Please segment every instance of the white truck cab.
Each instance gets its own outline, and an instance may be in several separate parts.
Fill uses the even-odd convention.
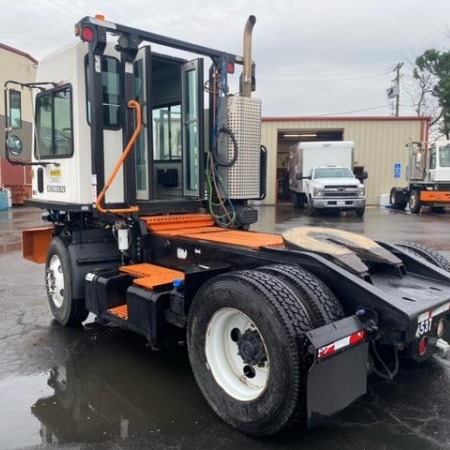
[[[304,181],[308,204],[308,210],[314,211],[315,210],[331,209],[346,210],[355,210],[357,216],[363,216],[366,202],[364,185],[359,181],[348,167],[332,166],[322,166],[312,169],[311,178]]]
[[[354,210],[358,217],[364,216],[366,200],[364,184],[353,174],[354,160],[354,141],[332,141],[330,142],[300,142],[290,148],[289,158],[290,184],[295,207],[306,207],[309,214],[314,215],[319,211],[329,210],[342,211]]]

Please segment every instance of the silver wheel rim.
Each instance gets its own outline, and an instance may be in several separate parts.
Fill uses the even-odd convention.
[[[412,193],[410,197],[410,209],[415,209],[417,205],[417,197],[416,193]]]
[[[53,303],[57,308],[61,308],[64,301],[64,274],[62,268],[61,261],[58,255],[53,255],[50,260],[47,272],[47,287],[49,295]]]
[[[205,351],[208,367],[218,385],[230,396],[240,401],[250,401],[259,397],[267,387],[270,374],[270,364],[268,352],[261,333],[249,317],[239,310],[232,308],[221,308],[213,315],[208,324],[205,342]],[[244,349],[249,348],[258,349],[256,360],[249,361],[247,356],[247,360],[243,357]],[[260,354],[264,355],[259,359]]]

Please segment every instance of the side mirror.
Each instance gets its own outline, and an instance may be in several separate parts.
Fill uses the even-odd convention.
[[[22,129],[22,120],[21,97],[21,92],[14,90],[9,90],[9,97],[8,124],[9,128],[14,129]]]
[[[22,141],[19,137],[15,135],[12,135],[7,138],[6,145],[6,151],[11,154],[15,156],[19,156],[22,153],[23,149],[23,145]]]
[[[367,171],[363,171],[362,174],[361,178],[364,180],[368,178],[368,173]]]

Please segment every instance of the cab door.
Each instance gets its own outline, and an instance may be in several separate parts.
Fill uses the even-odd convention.
[[[152,126],[151,89],[151,51],[150,46],[146,46],[139,49],[137,56],[134,63],[134,85],[135,99],[141,104],[144,129],[139,138],[136,144],[135,150],[136,178],[136,200],[145,200],[153,199],[153,185],[150,174],[153,174],[153,162],[152,158],[153,152]]]
[[[203,99],[203,59],[196,59],[182,65],[182,94],[181,109],[182,131],[182,141],[183,187],[183,197],[204,198],[204,122]]]

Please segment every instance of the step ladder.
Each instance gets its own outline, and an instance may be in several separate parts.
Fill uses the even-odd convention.
[[[119,269],[120,271],[128,274],[134,277],[133,284],[148,290],[153,291],[169,287],[177,280],[184,281],[184,272],[179,271],[148,263],[142,263],[133,265],[121,266]],[[110,309],[107,312],[123,320],[128,320],[128,305],[124,304]]]

